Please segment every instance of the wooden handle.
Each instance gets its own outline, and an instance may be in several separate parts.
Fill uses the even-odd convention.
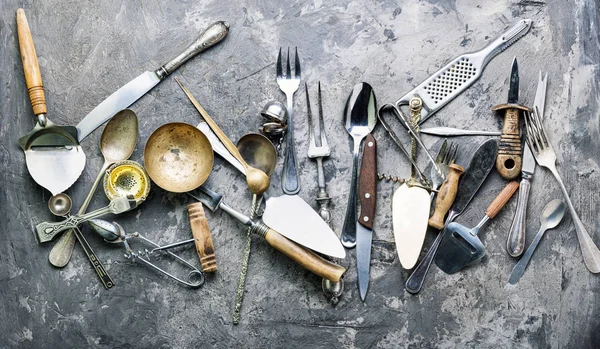
[[[508,183],[488,207],[484,213],[492,220],[505,205],[513,195],[519,187],[519,183],[516,181],[512,181]]]
[[[376,201],[376,187],[377,181],[376,177],[377,169],[377,164],[376,151],[377,147],[375,138],[369,133],[365,140],[359,180],[359,190],[360,212],[359,220],[362,225],[372,230],[375,213]]]
[[[323,258],[293,242],[272,229],[268,229],[265,236],[266,241],[274,248],[289,257],[308,270],[321,277],[334,282],[339,282],[346,269],[343,267],[326,260]]]
[[[196,248],[203,271],[207,273],[216,272],[218,268],[217,267],[215,253],[210,231],[203,207],[201,202],[197,202],[188,205],[188,210],[191,228]]]
[[[519,122],[519,117],[521,110],[517,108],[512,107],[505,109],[504,123],[498,149],[498,154],[496,160],[496,167],[500,175],[504,178],[509,180],[517,178],[521,172],[522,156],[522,149]]]
[[[441,230],[444,226],[444,218],[451,207],[455,199],[458,187],[458,184],[460,177],[465,171],[462,166],[455,164],[451,164],[449,167],[449,172],[447,178],[442,184],[436,198],[436,203],[435,210],[428,222],[429,226]]]
[[[29,95],[33,110],[35,115],[46,114],[47,110],[42,80],[37,57],[32,37],[24,9],[20,8],[17,11],[17,22],[18,36],[21,56],[24,73]]]

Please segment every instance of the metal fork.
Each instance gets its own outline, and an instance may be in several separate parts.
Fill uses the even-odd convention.
[[[533,113],[527,113],[525,118],[527,133],[527,142],[538,164],[550,170],[558,182],[565,198],[571,214],[581,249],[585,265],[593,273],[600,273],[600,251],[591,238],[576,212],[560,176],[556,168],[556,154],[544,129],[538,109],[536,108]]]
[[[312,114],[310,106],[310,99],[307,85],[305,82],[305,89],[306,93],[309,134],[309,140],[308,157],[311,158],[316,159],[317,163],[318,179],[318,185],[319,191],[316,199],[319,205],[319,213],[325,222],[331,226],[331,214],[328,207],[330,200],[326,188],[322,158],[330,156],[330,150],[326,137],[323,117],[321,93],[321,85],[319,81],[318,86],[318,108],[319,116],[317,120],[317,126],[313,128]],[[318,131],[318,143],[316,140],[317,129]]]
[[[285,93],[287,98],[288,126],[285,155],[284,160],[284,165],[282,177],[282,187],[284,194],[293,195],[299,193],[300,187],[297,170],[297,165],[294,148],[293,131],[293,95],[298,89],[301,78],[301,71],[298,53],[296,46],[295,53],[295,72],[293,78],[291,74],[291,70],[289,52],[289,47],[287,54],[287,68],[285,76],[283,73],[283,68],[281,56],[282,51],[280,47],[277,63],[277,82],[281,91]]]
[[[436,192],[444,181],[447,176],[449,172],[449,165],[455,163],[456,158],[458,149],[458,144],[451,142],[449,148],[447,140],[444,140],[440,148],[436,157],[435,161],[442,173],[446,177],[442,177],[435,168],[436,167],[432,167],[430,173],[432,185],[431,200],[433,200]]]

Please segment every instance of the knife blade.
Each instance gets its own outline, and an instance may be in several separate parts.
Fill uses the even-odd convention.
[[[481,144],[473,156],[460,181],[455,200],[445,221],[445,227],[462,213],[479,189],[489,174],[494,165],[497,153],[498,145],[498,140],[492,139]],[[416,294],[420,291],[431,264],[436,254],[440,243],[446,231],[445,228],[438,235],[424,258],[417,266],[405,284],[405,289],[410,293]]]
[[[204,185],[192,191],[187,192],[188,195],[204,204],[209,209],[214,212],[218,209],[221,209],[245,225],[251,227],[251,232],[264,238],[268,244],[293,260],[303,267],[321,277],[334,282],[339,282],[346,269],[341,266],[326,260],[307,249],[286,238],[270,227],[259,221],[253,220],[223,202],[223,196],[211,190]]]
[[[212,24],[203,31],[198,38],[179,55],[153,72],[147,71],[129,82],[116,91],[107,98],[86,115],[76,127],[78,131],[78,138],[79,142],[121,110],[127,108],[187,61],[193,57],[220,42],[227,36],[229,29],[229,24],[223,21],[219,21]]]
[[[525,141],[523,152],[523,160],[521,173],[522,179],[519,186],[519,190],[517,206],[509,232],[507,240],[507,250],[510,255],[514,257],[520,256],[525,250],[526,226],[526,210],[530,187],[530,182],[535,171],[536,163],[530,148]],[[538,84],[534,101],[534,112],[539,113],[540,118],[543,118],[547,85],[547,72],[543,79],[541,70],[538,79]]]
[[[376,185],[377,181],[376,176],[377,171],[376,144],[375,139],[370,132],[366,137],[361,166],[359,181],[359,191],[360,213],[359,218],[356,223],[357,233],[356,257],[357,261],[358,286],[361,299],[364,303],[367,291],[368,291],[370,267],[373,226],[373,222],[375,217],[376,197]]]

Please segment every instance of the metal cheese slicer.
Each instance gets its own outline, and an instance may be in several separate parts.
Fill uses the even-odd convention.
[[[124,255],[126,258],[137,262],[138,261],[167,276],[175,280],[184,285],[194,288],[202,286],[205,280],[203,273],[195,267],[171,251],[161,249],[161,246],[137,232],[126,234],[123,228],[116,222],[111,223],[107,221],[98,219],[93,219],[87,222],[108,243],[118,243],[122,244],[126,251]],[[188,274],[186,279],[178,277],[172,274],[150,261],[150,255],[159,250],[165,251],[179,262],[191,270]],[[139,239],[152,246],[152,250],[145,249],[137,252],[132,249],[129,241],[136,238]]]

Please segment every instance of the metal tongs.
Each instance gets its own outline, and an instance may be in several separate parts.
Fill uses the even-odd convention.
[[[177,277],[159,267],[150,261],[148,257],[155,251],[164,250],[161,246],[143,236],[137,232],[126,234],[123,228],[116,222],[111,223],[107,221],[98,219],[93,219],[88,222],[92,227],[106,242],[115,244],[119,243],[123,244],[126,252],[124,256],[135,261],[140,261],[144,264],[165,275],[189,287],[196,288],[202,286],[205,280],[203,272],[199,270],[195,267],[174,253],[169,251],[164,251],[180,262],[192,270],[187,274],[187,281]],[[135,252],[128,241],[134,238],[138,238],[153,246],[154,249]]]

